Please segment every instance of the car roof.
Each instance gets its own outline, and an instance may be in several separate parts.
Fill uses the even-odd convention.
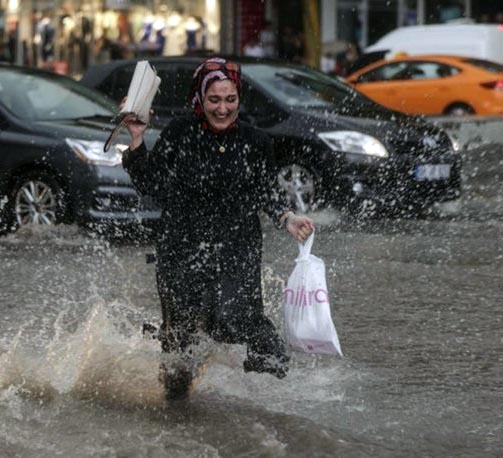
[[[390,63],[408,61],[420,61],[431,60],[443,63],[449,63],[459,65],[468,65],[471,58],[466,56],[462,56],[439,54],[426,54],[422,55],[401,55],[376,61],[356,71],[347,77],[348,78],[363,74],[386,63]],[[477,60],[491,62],[485,59],[472,58]]]
[[[0,62],[0,69],[8,69],[17,71],[21,73],[28,74],[34,74],[44,76],[59,77],[65,79],[74,79],[70,77],[65,75],[64,75],[48,70],[40,68],[23,66],[6,62]]]
[[[172,56],[150,57],[140,57],[129,59],[114,60],[106,63],[96,64],[89,67],[80,80],[87,85],[96,86],[107,76],[116,69],[129,65],[133,65],[142,60],[147,60],[155,67],[156,64],[166,63],[177,64],[175,63],[191,64],[195,67],[206,59],[212,57],[218,57],[241,64],[272,64],[290,66],[291,62],[279,59],[259,57],[228,55],[215,54],[213,55],[184,55]],[[307,67],[302,64],[295,64],[300,67]]]

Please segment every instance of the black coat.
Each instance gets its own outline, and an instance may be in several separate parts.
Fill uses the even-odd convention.
[[[157,242],[158,277],[175,293],[179,307],[199,307],[200,304],[190,302],[205,302],[204,293],[213,282],[228,283],[227,291],[233,291],[238,300],[233,305],[236,321],[263,312],[261,289],[261,264],[262,234],[259,215],[263,209],[276,223],[289,207],[277,185],[277,170],[273,162],[272,143],[266,134],[238,120],[233,128],[221,135],[203,127],[199,119],[193,118],[176,118],[164,129],[152,151],[148,152],[144,145],[124,155],[123,164],[140,193],[150,195],[162,209],[161,228]],[[219,307],[215,300],[210,300],[214,309]],[[224,153],[219,152],[220,145],[226,149]]]

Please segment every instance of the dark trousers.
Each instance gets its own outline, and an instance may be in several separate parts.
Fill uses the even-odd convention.
[[[263,313],[260,283],[240,279],[233,275],[222,273],[204,278],[192,275],[185,276],[184,281],[173,280],[173,276],[166,276],[161,267],[157,272],[157,284],[162,307],[163,321],[162,329],[165,334],[163,350],[168,352],[175,351],[184,352],[195,340],[197,331],[202,330],[218,342],[246,344],[248,358],[268,358],[272,357],[285,364],[289,359],[286,354],[284,343],[271,321]],[[191,277],[194,281],[190,282]]]

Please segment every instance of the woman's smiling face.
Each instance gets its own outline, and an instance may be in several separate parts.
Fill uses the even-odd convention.
[[[228,128],[236,119],[238,115],[239,103],[239,95],[235,84],[230,80],[217,80],[210,85],[206,92],[203,102],[203,107],[204,113],[208,122],[215,131],[222,131]]]

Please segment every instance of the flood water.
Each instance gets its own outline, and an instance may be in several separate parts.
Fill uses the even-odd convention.
[[[74,227],[28,230],[0,239],[1,274],[0,279],[0,457],[334,457],[427,457],[503,457],[503,151],[486,147],[467,152],[465,163],[465,194],[458,206],[441,208],[438,215],[422,219],[372,221],[356,226],[328,211],[316,215],[319,229],[312,252],[324,259],[333,314],[345,358],[293,354],[290,374],[281,381],[269,375],[245,374],[241,369],[244,347],[202,344],[199,357],[210,355],[206,372],[189,400],[166,403],[157,376],[161,356],[156,342],[143,339],[140,331],[143,320],[160,320],[153,266],[144,263],[150,247],[94,241]],[[281,328],[281,290],[293,266],[297,247],[284,233],[265,224],[263,281],[267,313]]]

